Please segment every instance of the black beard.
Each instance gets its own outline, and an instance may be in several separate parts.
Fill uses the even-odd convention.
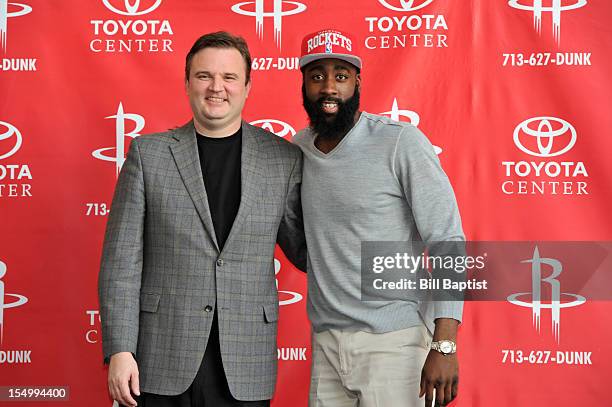
[[[343,102],[341,99],[329,96],[320,98],[316,101],[312,101],[307,98],[304,84],[302,87],[303,105],[308,115],[310,122],[310,126],[316,135],[324,139],[335,139],[344,135],[354,126],[355,115],[359,108],[360,98],[360,91],[356,85],[354,95],[350,98]],[[327,121],[331,117],[323,112],[322,105],[326,101],[332,101],[338,104],[338,111],[332,121]]]

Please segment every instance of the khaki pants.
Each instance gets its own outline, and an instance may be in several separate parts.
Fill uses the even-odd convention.
[[[359,331],[349,332],[332,329],[318,333],[313,332],[312,349],[312,367],[309,400],[309,407],[397,407],[424,406],[424,398],[419,398],[420,378],[423,365],[427,356],[432,338],[425,326],[421,325],[392,332],[378,334]]]

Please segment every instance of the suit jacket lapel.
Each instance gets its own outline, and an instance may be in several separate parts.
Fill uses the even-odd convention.
[[[264,178],[260,160],[261,160],[259,148],[260,142],[251,125],[243,121],[242,126],[242,141],[241,164],[241,200],[237,214],[225,244],[224,248],[228,247],[240,232],[239,229],[249,214],[253,205],[261,195],[261,183]]]
[[[189,123],[176,130],[172,136],[178,141],[170,146],[171,151],[184,184],[191,198],[208,234],[217,250],[219,249],[211,216],[201,168],[195,131],[192,120]]]

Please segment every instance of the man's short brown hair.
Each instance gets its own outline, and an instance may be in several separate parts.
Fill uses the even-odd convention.
[[[185,81],[189,80],[191,62],[195,54],[201,50],[207,48],[234,48],[240,52],[246,65],[246,83],[250,83],[251,63],[251,58],[246,41],[242,37],[233,35],[224,31],[220,31],[206,34],[197,39],[186,56],[185,75]]]

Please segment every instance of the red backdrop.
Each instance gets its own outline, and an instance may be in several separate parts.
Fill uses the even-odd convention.
[[[603,0],[361,0],[349,2],[313,0],[181,0],[56,0],[0,0],[0,318],[0,386],[69,386],[71,395],[64,405],[110,406],[101,354],[97,293],[97,275],[104,229],[118,169],[132,137],[181,125],[191,117],[183,85],[184,56],[195,39],[203,33],[224,29],[246,37],[254,58],[253,86],[243,117],[286,138],[307,124],[301,104],[301,76],[296,64],[302,35],[327,27],[353,32],[363,50],[362,109],[416,124],[438,148],[440,159],[455,189],[468,239],[477,240],[612,240],[610,214],[612,162],[608,157],[611,147],[612,48],[611,3]],[[559,342],[552,333],[550,310],[543,310],[541,331],[534,330],[530,310],[506,301],[467,303],[459,340],[461,383],[457,406],[550,406],[605,405],[609,401],[606,379],[612,365],[612,355],[607,348],[612,332],[609,302],[589,300],[579,307],[563,308]],[[279,342],[280,371],[274,406],[306,405],[310,358],[309,329],[305,311],[305,278],[277,251],[278,286],[281,311]],[[529,357],[530,351],[581,352],[584,363],[519,361],[519,352]]]

